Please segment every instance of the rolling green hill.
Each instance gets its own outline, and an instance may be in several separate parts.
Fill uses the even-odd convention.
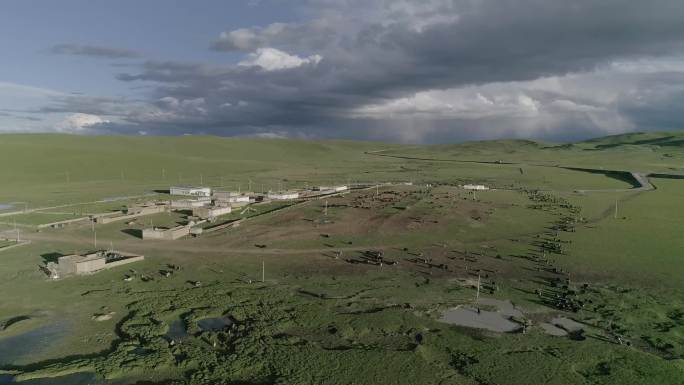
[[[515,175],[520,165],[531,171],[535,165],[552,166],[556,165],[580,167],[661,172],[684,172],[684,148],[675,145],[684,135],[680,133],[650,133],[615,136],[569,145],[556,145],[525,140],[505,140],[429,146],[386,144],[373,142],[253,139],[200,136],[168,137],[85,136],[51,134],[0,134],[0,177],[3,187],[0,191],[0,203],[15,202],[28,202],[32,205],[47,205],[139,194],[157,189],[164,189],[173,184],[200,184],[233,189],[246,189],[251,180],[253,189],[278,189],[320,183],[374,182],[384,180],[432,180],[442,178],[444,174],[422,164],[413,171],[406,165],[412,157],[427,160],[464,162],[452,166],[461,169],[463,178],[474,179],[483,174],[476,165],[467,166],[466,162],[509,163],[510,173],[505,183],[526,179]]]

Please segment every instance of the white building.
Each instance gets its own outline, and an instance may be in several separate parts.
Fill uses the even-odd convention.
[[[342,185],[340,186],[321,186],[315,187],[314,186],[313,191],[327,192],[326,193],[331,191],[334,192],[339,192],[346,191],[349,189],[347,185]]]
[[[106,269],[119,266],[130,263],[144,260],[144,256],[127,253],[111,250],[108,251],[103,250],[81,255],[77,254],[67,255],[59,257],[57,263],[51,262],[47,263],[47,269],[50,273],[51,278],[58,278],[71,275],[81,275],[94,273]]]
[[[156,227],[147,229],[143,229],[142,236],[144,240],[154,239],[165,240],[175,240],[190,234],[191,226],[179,226],[172,228],[158,228]]]
[[[461,186],[464,188],[462,189],[471,190],[489,190],[489,187],[483,185],[479,185],[468,184]]]
[[[202,219],[210,219],[215,218],[219,216],[224,215],[231,213],[232,209],[230,206],[221,207],[217,207],[201,207],[193,209],[193,215]]]
[[[222,202],[235,203],[249,203],[250,199],[249,195],[244,195],[240,193],[236,192],[216,191],[213,194],[213,198],[218,201]]]
[[[174,186],[170,188],[170,195],[190,196],[205,197],[210,197],[212,192],[211,188],[207,187],[180,186]]]
[[[210,198],[206,198],[202,197],[197,199],[189,199],[175,200],[171,201],[171,209],[191,209],[206,206],[211,204]]]
[[[297,192],[278,192],[276,193],[268,193],[267,198],[273,200],[289,200],[298,199],[299,197],[299,193]]]

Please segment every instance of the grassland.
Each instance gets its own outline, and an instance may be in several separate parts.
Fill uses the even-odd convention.
[[[218,188],[252,190],[350,182],[413,182],[413,186],[397,185],[358,191],[326,200],[305,201],[277,211],[278,205],[258,205],[238,227],[172,242],[142,240],[135,234],[147,225],[168,226],[184,221],[184,213],[151,215],[130,224],[119,222],[95,226],[98,244],[146,255],[146,261],[88,276],[49,280],[37,267],[58,255],[93,249],[94,233],[90,223],[38,232],[21,229],[32,244],[0,253],[0,289],[13,294],[0,297],[0,321],[22,319],[0,330],[0,351],[2,341],[48,325],[63,325],[53,344],[0,365],[19,379],[60,376],[85,371],[107,380],[167,380],[182,384],[381,384],[678,384],[684,376],[684,298],[681,215],[684,180],[651,178],[656,191],[629,191],[635,184],[628,179],[555,167],[560,166],[661,173],[680,173],[684,151],[677,134],[638,134],[560,146],[518,141],[486,142],[426,147],[370,143],[224,139],[208,137],[158,138],[0,135],[0,164],[15,164],[21,167],[0,167],[0,203],[24,202],[37,211],[0,219],[30,225],[62,213],[113,210],[176,183],[204,183]],[[482,296],[512,301],[524,312],[525,333],[498,333],[440,323],[442,310],[474,303],[478,274],[483,283]],[[586,325],[581,339],[546,335],[539,324],[558,316],[570,317]],[[233,327],[218,331],[200,330],[197,321],[209,317],[231,317]],[[470,194],[457,186],[464,183],[484,183],[497,189]],[[382,251],[386,264],[369,263],[368,251]],[[169,332],[179,322],[186,335],[170,337]],[[110,197],[138,197],[120,201],[94,203]],[[240,209],[221,220],[241,219]],[[582,306],[568,309],[559,298]],[[111,320],[95,321],[101,314],[112,314]]]

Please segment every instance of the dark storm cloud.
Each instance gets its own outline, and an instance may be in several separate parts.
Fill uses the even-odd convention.
[[[219,65],[172,62],[145,62],[138,70],[119,74],[117,79],[127,82],[147,82],[153,86],[149,100],[126,105],[129,110],[121,115],[122,131],[144,126],[150,131],[173,133],[196,132],[224,134],[277,133],[299,136],[372,138],[411,141],[429,141],[501,135],[531,135],[560,138],[595,133],[610,126],[616,129],[637,114],[639,124],[659,125],[657,119],[649,120],[648,108],[634,105],[635,95],[616,100],[581,94],[568,80],[562,85],[567,89],[540,89],[532,83],[541,78],[580,74],[602,71],[608,80],[612,62],[667,57],[684,49],[684,3],[680,0],[656,0],[645,2],[622,0],[521,0],[517,1],[453,0],[399,1],[322,0],[306,2],[308,21],[267,25],[224,32],[211,46],[216,51],[254,52],[248,63]],[[489,95],[455,93],[455,97],[481,100],[472,111],[451,106],[465,116],[444,114],[431,106],[424,106],[419,119],[398,119],[394,116],[382,116],[386,108],[376,108],[363,117],[355,116],[367,106],[382,105],[423,92],[462,88],[483,86]],[[81,101],[80,112],[118,115],[121,106],[105,101]],[[649,94],[641,103],[656,103],[669,111],[677,107]],[[602,84],[617,95],[624,92],[617,81]],[[320,55],[323,59],[311,62],[310,55]],[[410,98],[402,106],[416,104]],[[585,81],[587,89],[597,86]],[[63,102],[57,109],[69,109]],[[428,103],[439,103],[434,97]]]
[[[112,59],[133,58],[137,58],[141,56],[138,52],[127,49],[106,47],[90,45],[68,44],[59,44],[50,48],[49,53],[58,54],[95,57]]]

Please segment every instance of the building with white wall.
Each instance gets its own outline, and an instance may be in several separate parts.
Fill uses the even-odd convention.
[[[193,216],[199,217],[201,219],[212,219],[222,215],[225,215],[231,213],[232,209],[230,206],[222,206],[224,207],[216,206],[208,206],[206,207],[199,207],[193,209]]]
[[[170,194],[173,195],[185,196],[206,197],[211,197],[212,192],[211,188],[207,187],[183,186],[171,186],[170,189]]]
[[[52,278],[58,278],[73,275],[81,275],[94,273],[106,269],[119,266],[130,263],[144,260],[144,256],[112,250],[102,250],[95,252],[81,255],[77,254],[67,255],[59,257],[57,263],[49,262],[46,268]]]
[[[209,205],[211,204],[211,199],[207,197],[201,197],[197,199],[189,199],[175,200],[171,201],[171,209],[177,210],[188,209],[192,209]]]
[[[328,192],[328,191],[337,192],[347,191],[349,189],[348,186],[344,185],[340,185],[338,186],[318,186],[313,188],[313,191]]]
[[[299,193],[297,192],[272,192],[274,193],[269,193],[267,194],[267,198],[273,200],[291,200],[298,199],[299,197]]]
[[[479,185],[468,184],[461,186],[464,188],[462,189],[471,190],[489,190],[489,187],[483,185]]]
[[[214,191],[213,196],[212,196],[215,201],[233,203],[250,203],[250,196],[236,192],[228,191]]]
[[[143,229],[142,234],[142,238],[145,240],[151,239],[166,240],[175,240],[190,234],[191,226],[178,226],[173,228],[161,228],[155,227],[147,229]]]

